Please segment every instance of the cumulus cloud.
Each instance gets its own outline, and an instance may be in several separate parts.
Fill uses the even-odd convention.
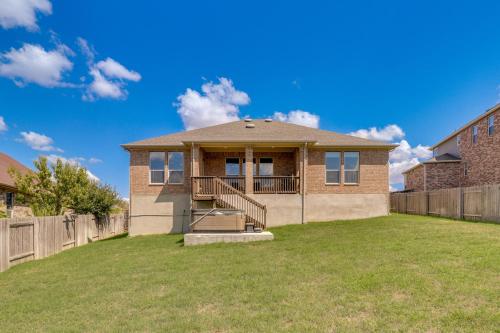
[[[66,158],[60,155],[55,154],[52,154],[48,155],[44,155],[44,156],[50,164],[56,164],[59,159],[62,163],[67,163],[71,165],[80,167],[81,168],[85,169],[87,176],[90,180],[99,182],[101,180],[100,179],[82,165],[81,163],[85,161],[87,159],[80,157],[78,157]]]
[[[17,27],[23,27],[30,31],[34,31],[38,30],[37,19],[37,12],[47,15],[52,14],[52,6],[50,0],[0,0],[0,25],[6,29]]]
[[[21,48],[17,49],[11,48],[11,50],[0,55],[0,76],[6,77],[13,80],[16,85],[20,86],[24,86],[29,83],[34,83],[44,87],[67,87],[73,85],[63,82],[63,76],[65,72],[72,70],[73,64],[67,57],[71,52],[66,46],[61,44],[55,49],[47,52],[42,46],[25,43]]]
[[[53,145],[54,142],[53,139],[43,134],[41,134],[31,131],[27,132],[21,132],[21,137],[20,141],[26,144],[30,147],[35,150],[48,152],[51,151],[64,152],[61,149],[54,146]]]
[[[111,58],[108,57],[105,61],[99,61],[95,66],[104,73],[107,77],[127,80],[137,82],[141,80],[141,75],[134,71],[129,70],[122,65]]]
[[[94,101],[100,98],[123,100],[127,98],[128,94],[126,88],[128,81],[137,82],[141,80],[141,76],[138,72],[130,70],[115,60],[109,57],[104,60],[95,63],[96,50],[84,39],[80,37],[77,40],[81,53],[85,56],[89,70],[89,74],[92,78],[92,82],[88,84],[82,99],[86,101]]]
[[[190,130],[239,120],[239,107],[250,103],[250,99],[246,92],[237,90],[230,79],[222,77],[218,79],[218,83],[208,82],[202,85],[201,92],[188,88],[185,93],[177,97],[177,103],[173,104],[177,107],[177,111],[183,121],[185,129]]]
[[[8,130],[8,127],[4,120],[4,119],[1,115],[0,117],[0,132],[3,132]]]
[[[405,135],[404,131],[397,125],[389,125],[379,129],[374,127],[367,129],[362,129],[349,133],[351,135],[368,139],[391,142],[395,141],[399,146],[390,153],[389,161],[391,190],[395,190],[397,186],[400,187],[404,181],[403,172],[425,160],[429,159],[432,155],[432,151],[426,146],[420,144],[415,147],[412,147],[407,140],[403,139]],[[401,139],[398,143],[397,139]]]
[[[291,123],[304,126],[315,128],[319,128],[319,124],[320,118],[318,115],[315,115],[306,111],[300,110],[293,110],[287,114],[280,112],[274,112],[273,118],[278,121]]]
[[[385,128],[377,129],[376,127],[372,127],[368,129],[360,129],[354,132],[348,133],[351,135],[367,139],[374,140],[391,142],[396,139],[403,138],[405,135],[404,131],[397,125],[393,124],[383,127]]]

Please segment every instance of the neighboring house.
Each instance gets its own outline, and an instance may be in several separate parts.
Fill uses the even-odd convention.
[[[201,208],[233,208],[243,211],[247,224],[252,223],[256,230],[271,226],[343,219],[351,219],[387,215],[389,207],[389,175],[388,164],[389,152],[395,145],[267,119],[254,121],[247,119],[239,121],[167,135],[122,145],[130,154],[130,231],[131,235],[157,233],[183,232],[192,220],[192,212]]]
[[[14,181],[10,175],[9,170],[11,167],[24,174],[31,171],[26,167],[6,154],[0,152],[0,211],[4,211],[8,217],[20,217],[30,215],[30,209],[26,207],[16,204],[15,199],[16,188]]]
[[[463,187],[488,184],[500,184],[500,104],[498,104],[459,129],[432,147],[434,157],[404,172],[405,184],[405,190],[425,191],[456,187]]]

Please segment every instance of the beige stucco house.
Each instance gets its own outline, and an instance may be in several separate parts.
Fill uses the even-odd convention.
[[[223,210],[236,210],[242,213],[247,230],[260,230],[271,226],[343,219],[352,219],[387,215],[389,210],[389,176],[388,164],[389,152],[395,145],[272,120],[253,120],[248,119],[229,123],[152,138],[123,145],[130,155],[130,235],[187,232],[196,216],[200,216],[199,210],[224,216]],[[221,229],[216,224],[212,225],[217,231]]]

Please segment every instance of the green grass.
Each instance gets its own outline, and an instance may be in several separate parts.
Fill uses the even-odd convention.
[[[473,223],[426,217],[394,215],[382,218],[289,226],[271,229],[276,241],[244,244],[217,244],[188,248],[182,247],[182,235],[163,235],[112,239],[73,249],[47,259],[20,265],[0,274],[0,331],[129,331],[204,332],[319,332],[346,331],[499,331],[500,324],[500,225]]]

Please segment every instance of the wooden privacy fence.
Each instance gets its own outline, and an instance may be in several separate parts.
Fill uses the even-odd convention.
[[[116,214],[97,219],[92,215],[62,216],[36,217],[0,219],[0,273],[17,264],[54,255],[67,249],[83,245],[95,241],[121,234],[127,231],[128,219],[126,214]]]
[[[397,193],[391,193],[390,198],[391,211],[401,213],[438,216],[459,219],[474,220],[493,221],[500,222],[500,184],[469,187],[444,189],[433,191]]]

